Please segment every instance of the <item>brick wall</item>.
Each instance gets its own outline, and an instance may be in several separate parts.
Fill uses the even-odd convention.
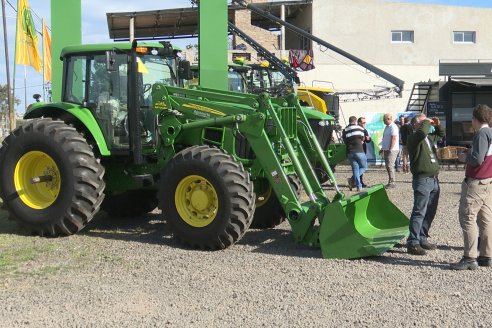
[[[251,37],[260,44],[271,52],[279,55],[280,51],[279,50],[280,46],[279,41],[277,35],[273,33],[258,27],[251,25],[251,12],[248,10],[237,10],[234,17],[236,26]],[[233,46],[243,43],[247,46],[248,51],[254,52],[251,48],[246,42],[236,36],[233,40]],[[249,2],[256,3],[260,3],[267,2],[267,0],[253,0]]]

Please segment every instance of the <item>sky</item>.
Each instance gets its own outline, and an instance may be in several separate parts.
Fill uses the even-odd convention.
[[[97,43],[110,41],[107,26],[106,12],[123,12],[142,11],[188,7],[192,6],[190,0],[111,0],[82,0],[82,19],[83,43]],[[16,113],[24,113],[26,105],[34,102],[32,95],[36,93],[43,95],[42,76],[33,69],[22,65],[16,65],[15,88],[16,97],[21,100],[21,104],[16,107]],[[13,78],[13,68],[15,36],[16,13],[12,7],[17,8],[17,0],[6,0],[6,14],[11,82]],[[410,2],[460,6],[483,7],[492,8],[492,0],[388,0],[398,2]],[[37,30],[41,32],[41,19],[42,17],[50,27],[50,7],[46,5],[50,0],[28,0],[30,5]],[[5,51],[0,51],[0,84],[6,84]],[[182,46],[186,45],[187,40],[178,40],[177,45]],[[0,23],[1,40],[3,49],[3,27]],[[41,36],[39,42],[41,48]]]

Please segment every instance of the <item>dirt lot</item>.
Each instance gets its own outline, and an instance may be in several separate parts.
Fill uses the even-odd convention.
[[[142,217],[130,219],[110,218],[101,213],[79,234],[65,238],[50,239],[24,235],[15,224],[7,220],[5,211],[0,212],[0,327],[259,327],[328,327],[432,326],[437,327],[492,326],[490,269],[480,267],[477,271],[457,272],[448,269],[448,263],[459,260],[462,254],[462,242],[457,213],[463,169],[452,167],[441,172],[441,202],[432,231],[432,240],[438,243],[438,249],[422,257],[409,256],[404,248],[398,247],[379,257],[355,260],[322,260],[320,251],[295,244],[291,238],[289,225],[285,223],[272,230],[250,230],[239,243],[224,251],[204,252],[182,248],[173,239],[157,211]],[[397,177],[398,187],[389,193],[390,199],[409,215],[412,205],[411,176],[399,173]],[[370,184],[386,182],[386,172],[378,166],[371,168],[365,178]],[[339,167],[336,174],[343,190],[349,194],[345,183],[349,173],[348,167]]]

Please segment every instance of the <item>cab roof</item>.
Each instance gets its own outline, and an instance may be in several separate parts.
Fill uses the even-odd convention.
[[[73,45],[64,47],[61,52],[60,59],[62,59],[68,55],[80,53],[95,52],[102,52],[112,50],[118,50],[129,51],[132,47],[131,43],[126,42],[124,43],[107,43],[95,44]],[[165,47],[160,43],[154,42],[138,42],[138,47],[163,48]],[[178,51],[182,50],[178,47],[173,46],[173,50]]]

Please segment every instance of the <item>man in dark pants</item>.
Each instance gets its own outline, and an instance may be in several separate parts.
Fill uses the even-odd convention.
[[[357,118],[354,116],[349,116],[349,125],[342,131],[342,137],[347,147],[347,157],[351,165],[353,174],[348,180],[350,190],[356,186],[358,191],[362,191],[363,188],[359,177],[364,173],[367,168],[367,159],[366,155],[363,151],[364,129],[357,124]]]
[[[407,140],[407,144],[410,160],[410,169],[413,176],[412,185],[414,193],[414,202],[409,225],[409,236],[407,240],[407,250],[409,254],[416,255],[425,255],[427,250],[434,250],[437,246],[428,241],[430,228],[436,213],[440,194],[440,190],[438,178],[439,168],[436,151],[435,140],[445,134],[444,130],[441,126],[438,118],[427,119],[424,114],[417,114],[412,120],[415,132],[408,136]],[[431,126],[435,126],[435,131],[430,135]]]
[[[359,126],[361,126],[362,127],[364,131],[363,150],[367,158],[367,144],[371,142],[373,140],[372,139],[369,134],[365,127],[366,125],[366,121],[365,117],[359,117],[357,122]],[[368,186],[364,183],[363,179],[363,175],[360,176],[360,181],[362,185],[363,188],[365,188]]]

